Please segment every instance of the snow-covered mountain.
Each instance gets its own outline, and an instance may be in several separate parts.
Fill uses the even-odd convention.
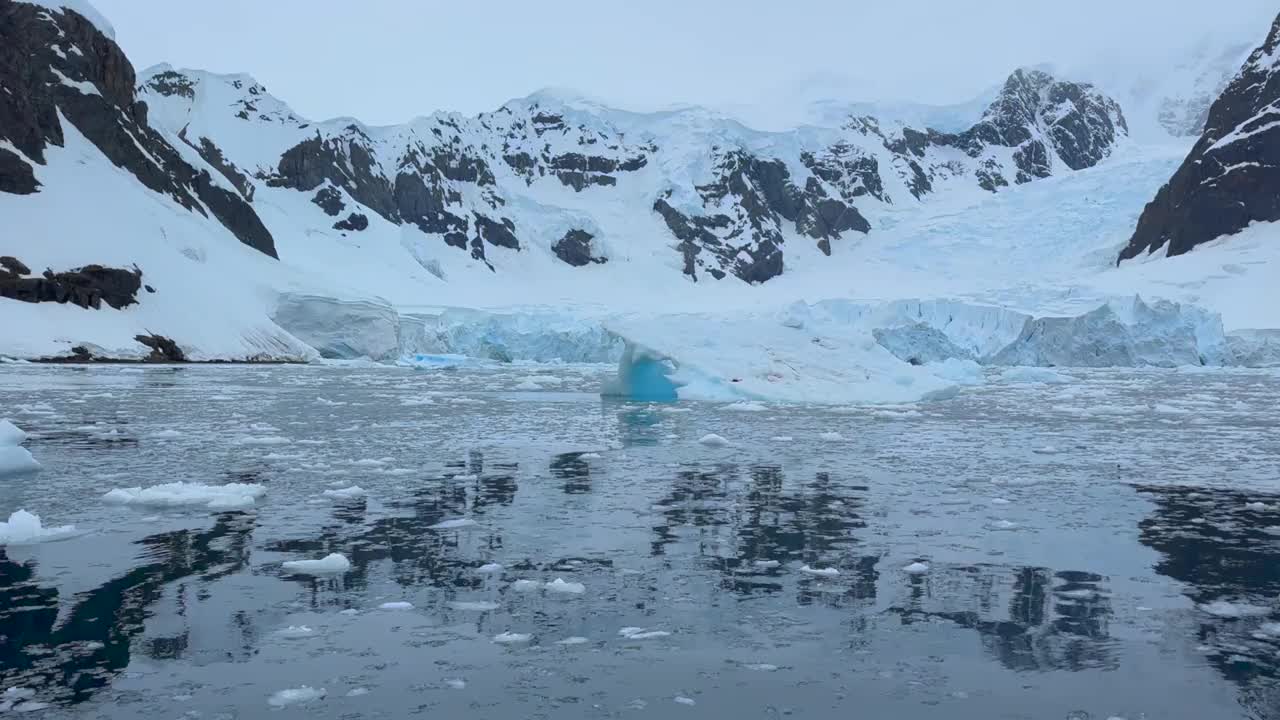
[[[364,232],[371,216],[421,231],[413,245],[445,244],[498,272],[520,271],[519,252],[550,252],[570,265],[604,264],[628,244],[664,245],[689,279],[737,277],[753,284],[781,275],[789,249],[809,245],[829,256],[832,243],[873,230],[870,220],[888,205],[918,203],[943,189],[977,187],[988,191],[1098,164],[1126,133],[1119,105],[1085,85],[1061,81],[1039,71],[1015,71],[979,122],[960,134],[880,124],[874,117],[850,117],[842,127],[764,134],[698,108],[658,114],[633,114],[538,94],[473,118],[441,113],[399,126],[372,128],[347,118],[316,123],[301,117],[249,76],[225,76],[161,66],[140,77],[140,96],[149,104],[153,124],[199,152],[245,194],[261,186],[307,193],[333,220],[324,228]]]
[[[1171,169],[1168,147],[1148,156],[1130,140],[1122,107],[1098,89],[1036,69],[1017,69],[994,93],[976,121],[945,131],[867,115],[779,132],[754,130],[721,113],[693,107],[650,113],[625,112],[564,92],[540,92],[475,117],[441,113],[393,126],[371,127],[349,117],[316,122],[301,116],[251,77],[158,67],[137,74],[85,0],[0,1],[0,255],[0,354],[16,357],[142,357],[204,359],[310,359],[318,354],[393,359],[412,352],[460,352],[498,358],[615,358],[620,315],[775,307],[795,299],[938,297],[947,313],[985,318],[952,302],[1015,304],[1021,320],[1049,312],[1079,313],[1141,285],[1129,271],[1096,283],[1145,200]],[[890,367],[902,360],[880,357],[867,367]],[[1232,327],[1263,327],[1249,316]],[[1184,277],[1181,264],[1162,276]]]
[[[1252,223],[1280,220],[1280,20],[1278,16],[1263,44],[1253,51],[1209,111],[1204,132],[1180,168],[1146,208],[1129,243],[1120,254],[1120,261],[1164,249],[1169,257],[1184,254],[1196,246],[1242,230]]]

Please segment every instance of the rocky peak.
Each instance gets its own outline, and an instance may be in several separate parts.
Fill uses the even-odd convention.
[[[1128,245],[1121,251],[1118,262],[1165,248],[1168,256],[1182,255],[1198,245],[1241,230],[1253,222],[1280,221],[1280,17],[1276,18],[1264,43],[1253,52],[1210,109],[1205,130],[1182,165],[1146,208]]]
[[[27,194],[40,191],[34,165],[44,165],[46,147],[64,145],[62,116],[116,165],[126,170],[148,189],[167,196],[186,209],[206,216],[211,215],[245,244],[275,257],[274,240],[253,209],[241,196],[220,186],[206,169],[197,170],[148,123],[148,106],[135,95],[135,71],[120,47],[72,3],[56,3],[57,7],[0,0],[0,133],[0,137],[17,151],[0,146],[0,192]]]

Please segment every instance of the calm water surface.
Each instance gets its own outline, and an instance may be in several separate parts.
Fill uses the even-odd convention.
[[[1280,373],[1068,371],[1074,382],[1055,385],[993,383],[931,405],[882,409],[603,403],[597,393],[608,367],[483,367],[434,372],[358,367],[43,367],[0,365],[0,411],[34,435],[28,447],[46,468],[40,475],[0,480],[0,519],[23,507],[53,525],[74,524],[81,534],[59,542],[0,548],[0,689],[26,687],[45,708],[32,716],[62,718],[249,718],[290,715],[326,718],[983,718],[1280,718]],[[249,510],[114,505],[101,497],[111,489],[173,482],[262,484],[267,493]],[[351,571],[320,578],[288,573],[281,563],[333,553],[350,558]],[[274,692],[306,685],[325,697],[279,709],[267,704]],[[326,498],[324,491],[355,485],[367,493],[352,499]],[[698,443],[707,432],[729,439],[727,448]],[[458,517],[476,523],[462,528],[432,527]]]

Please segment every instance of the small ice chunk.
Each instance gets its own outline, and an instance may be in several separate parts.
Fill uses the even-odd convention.
[[[821,577],[834,577],[839,575],[840,571],[836,568],[813,568],[806,564],[800,568],[800,572]]]
[[[10,515],[7,522],[0,522],[0,546],[9,545],[28,545],[65,539],[76,535],[77,531],[74,525],[69,525],[45,528],[38,515],[20,509]]]
[[[775,442],[793,442],[794,438],[791,436],[784,436],[780,435],[778,436],[774,436],[770,439]]]
[[[629,626],[619,630],[618,634],[628,640],[640,640],[664,637],[668,637],[671,633],[667,631],[657,630],[648,630],[644,628]]]
[[[692,706],[696,704],[696,701],[690,698],[683,696],[675,696],[673,699],[675,703],[684,705],[688,706]]]
[[[543,389],[538,383],[527,380],[522,382],[521,382],[514,386],[514,390],[525,391],[539,391]]]
[[[1008,499],[1000,498],[993,498],[990,502],[994,505],[1007,505],[1011,503]]]
[[[172,429],[166,429],[151,434],[149,437],[156,439],[169,439],[181,437],[183,434],[179,431]]]
[[[515,644],[524,643],[530,641],[532,636],[525,633],[514,633],[509,631],[495,635],[492,639],[493,643],[504,644]]]
[[[727,410],[743,412],[762,412],[768,409],[765,405],[759,402],[749,401],[742,401],[727,405],[725,408]]]
[[[467,686],[466,680],[461,679],[446,679],[444,681],[445,685],[451,689],[458,690],[464,690]]]
[[[361,459],[348,463],[355,467],[378,468],[386,465],[387,461],[379,459]]]
[[[119,504],[170,507],[203,505],[211,509],[231,509],[254,506],[256,499],[266,494],[266,488],[259,484],[232,483],[218,486],[181,482],[174,482],[144,488],[138,487],[112,489],[103,496],[106,501]]]
[[[920,575],[927,574],[930,570],[930,566],[926,563],[917,561],[908,565],[904,568],[904,572],[911,575]]]
[[[358,498],[366,495],[366,491],[357,485],[353,485],[345,488],[326,490],[321,494],[326,497],[339,500],[345,500]]]
[[[753,563],[755,567],[762,569],[769,569],[778,567],[781,565],[780,561],[774,560],[757,560]]]
[[[1055,446],[1049,445],[1037,448],[1033,448],[1032,452],[1036,454],[1041,454],[1045,455],[1058,454],[1062,451]]]
[[[304,685],[300,687],[282,690],[271,695],[268,700],[268,704],[274,707],[284,707],[297,704],[307,703],[322,699],[327,695],[326,690],[322,688],[317,689]]]
[[[296,638],[309,637],[315,634],[314,629],[306,625],[294,626],[292,625],[276,631],[273,634],[279,637],[290,638]]]
[[[844,438],[839,432],[824,432],[819,435],[819,439],[826,442],[835,442],[842,441]]]
[[[401,601],[383,602],[379,607],[380,609],[387,610],[410,610],[415,607],[410,602]]]
[[[0,447],[9,446],[16,446],[22,444],[28,437],[26,433],[7,419],[0,419]]]
[[[40,471],[43,467],[31,454],[26,448],[16,445],[0,445],[0,477],[7,475],[13,475]]]
[[[496,563],[487,563],[477,568],[475,572],[482,574],[494,574],[501,573],[504,569],[503,565]]]
[[[367,688],[361,687],[357,687],[348,691],[346,694],[347,697],[357,697],[366,695],[370,692]]]
[[[744,666],[748,669],[756,671],[771,672],[779,669],[777,665],[766,663],[754,663]]]
[[[2,697],[4,701],[17,701],[30,699],[35,697],[36,692],[32,689],[24,687],[13,687],[5,690]]]
[[[287,572],[302,574],[322,574],[343,573],[350,570],[352,566],[349,560],[341,554],[332,553],[321,559],[317,560],[309,560],[287,561],[282,564],[282,568]]]
[[[498,603],[487,601],[453,601],[448,604],[454,609],[462,611],[467,611],[486,612],[496,610],[500,607]]]
[[[562,578],[558,578],[550,582],[546,583],[546,589],[552,592],[568,594],[581,594],[585,592],[585,585],[574,582],[565,582]]]
[[[699,443],[709,447],[725,447],[731,444],[726,438],[714,433],[709,433],[700,438]]]
[[[512,585],[513,590],[521,592],[527,592],[534,591],[542,587],[541,583],[533,580],[525,579],[517,579]]]
[[[454,518],[442,521],[430,526],[429,529],[445,530],[470,528],[479,525],[475,520],[468,518]]]
[[[1008,531],[1017,529],[1020,526],[1015,522],[1001,519],[1003,520],[997,520],[987,524],[985,527],[989,530],[998,531]]]
[[[593,452],[589,452],[581,454],[577,457],[580,459],[584,459],[588,460],[597,459],[602,459],[603,456],[601,454]]]
[[[245,435],[237,437],[234,444],[245,446],[274,446],[291,444],[291,440],[281,436],[268,435],[262,436],[250,436]]]
[[[1262,502],[1250,502],[1245,505],[1245,509],[1257,511],[1263,511],[1267,509],[1268,505]]]
[[[360,611],[354,608],[349,608],[339,611],[338,615],[349,616],[353,616],[358,615]]]
[[[1222,600],[1217,600],[1212,602],[1197,605],[1201,611],[1219,618],[1230,619],[1263,616],[1271,613],[1269,608],[1240,603],[1234,603]]]
[[[570,636],[555,643],[555,644],[568,646],[585,644],[589,642],[588,638],[580,636]]]

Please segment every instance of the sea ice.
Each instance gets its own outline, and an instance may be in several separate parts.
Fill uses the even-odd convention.
[[[387,610],[410,610],[415,607],[410,602],[401,601],[383,602],[379,607],[380,609]]]
[[[1208,614],[1225,619],[1234,619],[1267,615],[1271,612],[1269,608],[1241,603],[1237,603],[1221,600],[1211,602],[1198,605],[1199,609]]]
[[[844,438],[839,432],[824,432],[819,435],[819,439],[820,439],[826,442],[835,442],[842,441]]]
[[[461,679],[446,679],[444,681],[445,685],[451,689],[458,690],[462,690],[466,688],[467,684],[465,680]]]
[[[316,575],[323,574],[343,573],[351,570],[351,562],[344,556],[337,553],[332,553],[321,559],[317,560],[309,560],[287,561],[282,564],[282,568],[287,572]]]
[[[726,405],[724,409],[732,411],[749,412],[762,412],[768,410],[767,406],[762,403],[753,401],[741,401]]]
[[[1049,368],[1021,366],[1007,369],[1000,374],[999,379],[1007,383],[1028,384],[1032,383],[1051,384],[1065,384],[1073,382],[1071,378]]]
[[[513,590],[521,592],[528,592],[536,590],[542,587],[541,583],[533,580],[525,579],[517,579],[512,585]]]
[[[482,574],[494,574],[501,573],[504,569],[503,565],[496,563],[487,563],[477,568],[475,572]]]
[[[452,601],[448,605],[456,610],[464,611],[485,612],[496,610],[500,607],[498,603],[487,601]]]
[[[370,692],[367,688],[361,687],[357,687],[348,691],[346,694],[347,697],[357,697],[366,695]]]
[[[755,567],[763,569],[769,569],[779,567],[781,563],[776,560],[757,560],[753,563]]]
[[[659,630],[649,630],[639,627],[624,627],[618,631],[618,634],[628,640],[640,640],[657,638],[670,636],[671,632]]]
[[[454,518],[445,520],[429,526],[429,529],[445,530],[456,529],[463,529],[477,526],[478,524],[475,520],[468,518]]]
[[[725,447],[731,444],[726,438],[714,433],[709,433],[700,438],[699,443],[706,446],[713,447]]]
[[[24,431],[19,428],[7,419],[0,419],[0,446],[15,446],[25,442],[28,436]]]
[[[840,571],[836,568],[813,568],[806,564],[800,568],[800,572],[821,577],[834,577],[839,575]]]
[[[366,496],[366,491],[362,488],[356,485],[344,488],[323,491],[323,496],[334,499],[341,500],[346,500]]]
[[[75,526],[71,525],[45,528],[39,516],[20,509],[10,515],[8,522],[0,522],[0,546],[9,545],[28,545],[54,541],[68,538],[77,534]]]
[[[674,703],[690,706],[696,705],[696,701],[690,698],[683,696],[675,696],[673,699]]]
[[[552,592],[568,594],[581,594],[585,592],[585,585],[574,582],[567,582],[560,578],[558,578],[553,581],[546,583],[546,589]]]
[[[115,488],[103,496],[106,501],[118,504],[173,507],[202,505],[210,509],[234,509],[254,506],[256,499],[266,494],[266,488],[259,484],[230,483],[226,485],[214,486],[195,483],[176,482],[147,487]]]
[[[27,434],[8,420],[0,419],[0,476],[37,471],[41,469],[41,465],[33,457],[29,451],[19,445],[28,438]]]
[[[589,642],[588,638],[580,636],[570,636],[555,643],[555,644],[568,646],[575,645],[585,644]]]
[[[149,437],[155,439],[169,439],[182,437],[182,433],[179,431],[171,429],[165,429],[151,434]]]
[[[326,690],[322,688],[317,689],[305,685],[300,687],[282,690],[271,695],[268,700],[268,704],[274,707],[284,707],[297,704],[307,703],[322,699],[326,696]]]
[[[278,637],[289,638],[299,638],[312,636],[316,633],[311,627],[303,625],[299,626],[292,625],[276,631],[272,634]]]
[[[500,644],[513,644],[524,643],[530,641],[532,636],[529,634],[522,633],[504,632],[493,637],[492,642]]]
[[[926,563],[917,561],[910,564],[904,568],[904,572],[911,575],[920,575],[927,574],[930,570],[930,566]]]

